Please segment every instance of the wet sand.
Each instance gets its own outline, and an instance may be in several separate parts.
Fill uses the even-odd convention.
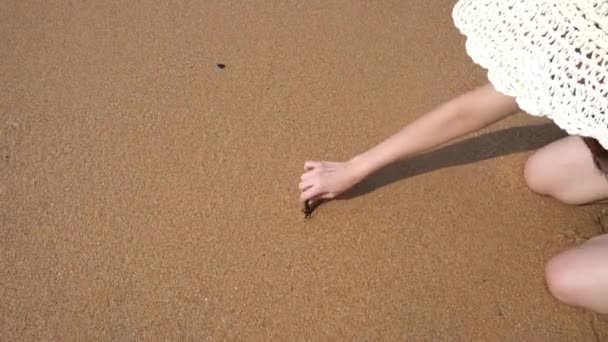
[[[523,113],[445,147],[381,171],[344,197],[318,208],[311,219],[305,221],[297,203],[299,178],[305,159],[343,160],[372,146],[439,103],[485,82],[485,74],[465,55],[463,38],[452,25],[451,12],[454,1],[304,1],[176,1],[169,4],[128,1],[0,2],[0,92],[0,340],[14,340],[308,339],[435,340],[591,340],[608,338],[608,324],[589,312],[560,304],[548,294],[543,278],[543,265],[553,255],[600,232],[596,219],[603,211],[601,206],[569,207],[527,191],[522,178],[523,163],[533,150],[564,135],[554,125]]]

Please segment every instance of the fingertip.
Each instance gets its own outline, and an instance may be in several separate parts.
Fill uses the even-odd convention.
[[[302,192],[300,196],[300,200],[304,203],[305,201],[309,200],[313,197],[317,196],[320,192],[320,190],[319,188],[314,186],[315,185],[310,185],[312,186],[309,186]]]

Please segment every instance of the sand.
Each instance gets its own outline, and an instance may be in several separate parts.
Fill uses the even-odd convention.
[[[305,159],[344,160],[370,147],[439,103],[486,82],[484,71],[470,61],[464,50],[464,40],[451,24],[452,1],[219,1],[88,1],[0,1],[0,226],[0,340],[283,340],[287,339],[456,340],[590,340],[608,338],[608,325],[590,312],[560,304],[547,293],[542,270],[549,257],[601,232],[595,219],[602,214],[602,206],[569,207],[527,191],[522,178],[523,164],[533,150],[564,135],[550,123],[521,113],[453,144],[379,172],[342,199],[326,203],[305,221],[297,204],[299,179]]]

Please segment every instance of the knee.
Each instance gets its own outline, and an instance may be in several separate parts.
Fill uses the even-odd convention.
[[[579,199],[574,196],[572,192],[568,190],[560,179],[558,174],[550,169],[551,166],[543,155],[537,152],[527,159],[524,169],[524,178],[528,188],[539,195],[550,196],[565,204],[574,205],[581,204]]]
[[[550,195],[552,188],[550,183],[547,178],[546,167],[542,160],[543,158],[537,153],[535,153],[531,156],[530,156],[526,162],[524,169],[524,177],[526,184],[532,191],[541,195]]]
[[[585,284],[581,283],[581,278],[576,269],[569,264],[567,255],[558,255],[550,260],[545,267],[545,277],[548,289],[551,294],[560,301],[573,306],[581,305],[582,299],[584,292]]]

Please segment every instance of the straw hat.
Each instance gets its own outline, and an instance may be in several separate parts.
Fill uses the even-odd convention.
[[[454,24],[466,38],[466,51],[474,62],[487,69],[489,80],[499,92],[515,98],[521,109],[532,115],[548,117],[569,134],[595,138],[608,150],[608,0],[459,0],[453,9]]]

